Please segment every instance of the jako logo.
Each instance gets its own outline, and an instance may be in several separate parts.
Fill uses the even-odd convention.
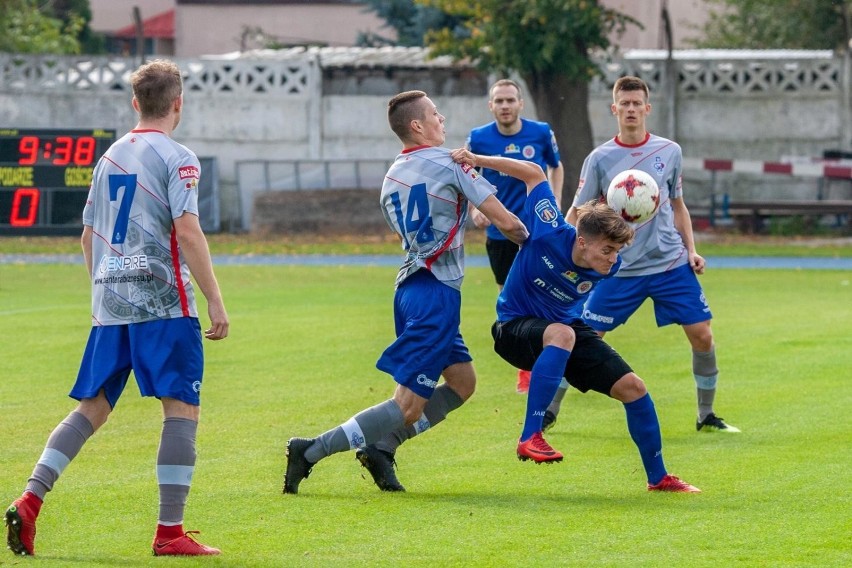
[[[437,381],[432,380],[427,377],[423,374],[419,374],[416,379],[416,382],[421,385],[426,386],[435,389],[438,385]]]

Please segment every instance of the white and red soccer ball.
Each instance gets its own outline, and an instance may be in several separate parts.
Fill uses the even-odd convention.
[[[659,187],[651,175],[643,171],[635,169],[630,169],[620,173],[613,178],[607,190],[606,198],[607,204],[617,212],[627,221],[631,223],[643,223],[654,217],[659,209],[660,195]]]

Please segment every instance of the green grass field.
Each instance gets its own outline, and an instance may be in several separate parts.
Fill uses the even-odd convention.
[[[852,275],[842,271],[716,270],[701,277],[713,311],[720,370],[718,412],[744,431],[738,437],[694,432],[695,395],[688,347],[679,327],[656,329],[649,305],[608,338],[648,383],[663,426],[665,459],[669,470],[703,489],[700,495],[648,494],[639,457],[627,433],[622,405],[599,395],[570,392],[549,442],[567,454],[564,463],[544,467],[518,461],[514,453],[526,398],[514,393],[515,372],[494,354],[489,341],[496,289],[486,268],[470,268],[464,287],[463,330],[479,373],[479,388],[473,399],[435,429],[403,446],[397,456],[406,494],[381,494],[350,453],[335,455],[317,465],[296,496],[281,494],[285,442],[290,436],[314,436],[390,395],[394,383],[373,365],[393,336],[391,306],[394,267],[223,266],[217,270],[232,321],[231,338],[205,346],[207,360],[196,472],[184,525],[202,531],[200,540],[223,549],[222,557],[198,559],[152,559],[149,547],[158,510],[154,466],[161,420],[158,402],[141,398],[132,382],[107,425],[90,440],[47,498],[38,524],[37,559],[17,559],[5,550],[0,565],[86,566],[692,566],[852,566],[850,507],[850,369],[852,365]],[[52,428],[74,407],[67,397],[89,329],[89,287],[81,265],[0,265],[0,407],[1,499],[11,502],[21,492]]]

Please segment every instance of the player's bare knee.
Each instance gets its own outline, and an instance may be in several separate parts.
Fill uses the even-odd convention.
[[[610,392],[610,396],[624,403],[629,403],[639,399],[647,394],[647,390],[644,381],[634,373],[629,373],[625,375],[614,384]]]
[[[567,325],[559,323],[552,323],[546,328],[543,337],[543,342],[544,346],[550,345],[567,350],[572,350],[576,340],[576,335],[573,329]]]
[[[461,363],[452,365],[444,370],[442,375],[447,386],[453,390],[461,399],[465,401],[471,397],[475,391],[476,385],[476,376],[472,363]]]

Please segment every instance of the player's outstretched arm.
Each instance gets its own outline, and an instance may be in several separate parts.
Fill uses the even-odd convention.
[[[190,213],[185,213],[180,217],[174,219],[175,232],[182,252],[192,275],[206,299],[208,304],[208,313],[211,323],[210,328],[203,333],[207,339],[216,340],[227,338],[229,329],[229,321],[217,280],[213,271],[212,261],[205,235],[202,230],[197,216]]]
[[[495,170],[520,180],[526,184],[528,192],[547,178],[541,167],[536,163],[523,160],[496,156],[486,156],[474,154],[465,148],[460,148],[450,152],[454,161],[470,165],[474,167],[483,167]]]
[[[494,195],[490,195],[480,204],[478,208],[490,221],[497,228],[510,240],[519,245],[523,244],[529,236],[528,230],[521,220],[515,215],[506,209],[503,205]]]

